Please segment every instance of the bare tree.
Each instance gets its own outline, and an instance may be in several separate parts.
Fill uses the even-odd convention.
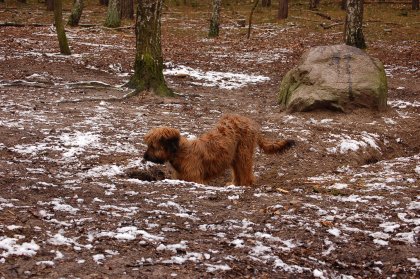
[[[271,0],[262,0],[261,5],[263,7],[270,7],[271,5]]]
[[[347,0],[341,0],[340,2],[340,6],[341,10],[346,10],[346,8]]]
[[[120,15],[121,19],[134,19],[134,1],[132,0],[120,0],[121,7],[120,10]]]
[[[54,0],[47,0],[45,1],[46,5],[47,11],[54,11]]]
[[[278,14],[277,17],[279,19],[286,19],[288,16],[288,0],[279,0]]]
[[[362,28],[363,18],[363,4],[364,0],[347,0],[346,18],[345,23],[344,36],[345,44],[359,48],[366,48],[366,45],[364,37]]]
[[[221,0],[213,0],[213,9],[212,16],[210,22],[210,26],[208,36],[211,37],[217,37],[219,34],[219,24],[221,5]]]
[[[110,0],[108,6],[106,19],[104,25],[104,26],[112,28],[119,27],[121,24],[120,5],[120,0]]]
[[[163,62],[161,46],[161,26],[162,0],[139,0],[136,15],[136,54],[134,66],[134,73],[127,85],[129,87],[135,89],[134,95],[146,90],[151,90],[154,94],[162,96],[174,96],[174,93],[166,85],[163,74]]]
[[[259,0],[256,0],[251,10],[249,18],[249,24],[248,28],[247,37],[249,40],[251,31],[252,20],[253,14],[258,4]]]
[[[62,0],[54,0],[54,21],[58,38],[60,50],[60,53],[66,55],[70,55],[71,53],[66,36],[63,22],[62,17]]]
[[[419,0],[412,0],[412,10],[419,10]]]
[[[84,1],[82,0],[74,0],[72,10],[68,21],[68,25],[73,26],[78,26],[83,11],[84,5]]]

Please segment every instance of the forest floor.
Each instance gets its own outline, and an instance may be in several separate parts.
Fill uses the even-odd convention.
[[[257,11],[251,40],[245,39],[246,29],[235,25],[242,12],[229,11],[224,15],[220,39],[206,39],[207,15],[175,8],[165,9],[162,38],[166,80],[179,97],[162,99],[146,94],[123,101],[112,101],[130,92],[122,86],[131,74],[135,49],[134,28],[111,30],[98,26],[66,29],[73,55],[59,56],[54,28],[50,26],[0,27],[0,278],[311,278],[418,278],[420,266],[419,234],[420,230],[420,133],[419,14],[400,15],[401,7],[384,8],[367,4],[365,34],[369,48],[367,52],[385,63],[389,86],[388,109],[382,113],[359,109],[347,113],[317,112],[289,114],[280,110],[275,100],[281,79],[296,63],[304,50],[312,46],[341,43],[341,26],[324,29],[320,26],[325,19],[298,6],[292,6],[289,21],[266,22],[275,12]],[[250,117],[260,123],[265,134],[273,138],[296,139],[297,145],[281,155],[266,155],[257,151],[255,158],[256,185],[252,187],[225,186],[229,173],[207,185],[171,180],[166,168],[141,161],[145,147],[143,136],[152,127],[167,125],[179,128],[185,136],[197,136],[211,128],[223,113],[237,113]],[[0,19],[10,21],[51,23],[41,4],[16,9],[0,5]],[[96,15],[105,13],[103,8],[88,6],[81,23],[95,23]],[[338,19],[342,12],[329,8],[328,12]]]

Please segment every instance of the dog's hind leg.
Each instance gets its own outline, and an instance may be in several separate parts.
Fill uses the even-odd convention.
[[[246,186],[250,186],[254,183],[255,179],[253,173],[253,156],[255,145],[248,143],[247,145],[241,144],[238,146],[236,155],[232,163],[233,175],[233,184],[236,185]]]

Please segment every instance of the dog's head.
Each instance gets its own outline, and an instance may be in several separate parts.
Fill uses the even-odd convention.
[[[178,151],[180,138],[180,134],[179,130],[173,128],[167,127],[159,127],[151,130],[145,135],[144,139],[148,147],[143,157],[146,161],[150,161],[156,163],[162,164],[167,161]]]

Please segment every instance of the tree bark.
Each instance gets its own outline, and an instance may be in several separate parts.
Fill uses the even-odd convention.
[[[132,0],[120,0],[121,7],[120,11],[121,11],[120,17],[121,15],[121,19],[134,19],[134,1]]]
[[[54,11],[54,0],[46,0],[45,4],[46,3],[47,12],[48,11]]]
[[[72,10],[68,21],[67,24],[74,27],[74,26],[78,26],[79,23],[81,18],[84,6],[84,4],[83,0],[74,0]]]
[[[129,87],[135,89],[135,94],[147,90],[151,91],[155,94],[161,96],[174,96],[174,93],[166,85],[163,74],[163,62],[161,46],[161,24],[162,0],[139,0],[136,17],[136,54],[134,66],[134,73],[127,85]]]
[[[412,0],[412,10],[419,10],[419,0]]]
[[[261,5],[263,7],[270,7],[271,5],[271,0],[262,0]]]
[[[212,16],[210,22],[210,26],[208,36],[211,37],[218,37],[219,33],[219,24],[220,16],[221,4],[221,0],[213,0],[213,9]]]
[[[279,0],[278,14],[277,17],[279,19],[286,19],[288,16],[288,0]]]
[[[340,6],[341,10],[346,10],[347,0],[341,0]]]
[[[361,49],[366,48],[366,45],[364,37],[362,28],[363,18],[363,0],[347,0],[347,4],[345,25],[344,36],[345,44],[356,47]]]
[[[110,0],[108,6],[106,19],[104,25],[105,27],[109,27],[112,28],[118,27],[121,25],[120,6],[120,0]]]
[[[62,18],[62,0],[54,0],[54,21],[58,38],[60,50],[60,53],[66,55],[70,55],[71,53],[66,36]]]
[[[254,6],[252,7],[249,18],[249,23],[247,35],[247,39],[251,38],[250,37],[251,30],[252,20],[253,14],[258,4],[259,0],[255,0]]]

